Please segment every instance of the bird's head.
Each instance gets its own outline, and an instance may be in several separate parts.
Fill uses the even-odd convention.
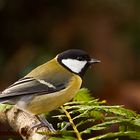
[[[63,52],[59,54],[58,54],[56,58],[59,63],[67,69],[72,72],[78,75],[83,76],[85,72],[90,65],[95,63],[99,63],[101,61],[90,57],[85,51],[77,49],[70,49],[72,50],[68,50]]]

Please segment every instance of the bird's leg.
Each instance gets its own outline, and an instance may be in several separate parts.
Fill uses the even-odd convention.
[[[45,126],[48,127],[49,130],[54,133],[55,132],[57,131],[54,129],[52,124],[48,122],[43,114],[41,115],[35,115],[35,116],[40,122],[39,123],[32,126],[31,129],[35,128],[36,127],[40,128],[41,127]],[[63,128],[59,131],[63,131],[67,129],[68,126],[69,128],[70,124],[69,122],[65,124],[67,125],[63,126],[65,127]]]
[[[30,131],[32,129],[36,127],[41,128],[39,127],[44,127],[44,126],[48,127],[49,130],[54,133],[55,132],[57,131],[53,128],[52,124],[49,123],[46,119],[44,115],[35,115],[35,116],[40,122],[39,123],[32,126],[31,127],[28,131]]]
[[[41,123],[38,124],[33,127],[39,126],[37,127],[47,126],[51,132],[56,132],[56,130],[54,129],[52,124],[47,121],[44,115],[36,115],[37,118]],[[64,125],[64,129],[63,127],[60,131],[63,131],[67,129],[68,126],[69,128],[70,124],[68,121],[65,126]]]
[[[38,127],[47,126],[50,131],[52,132],[56,132],[56,130],[54,129],[52,124],[47,121],[44,115],[36,115],[37,119],[41,122],[40,123],[33,126],[33,127],[37,127],[38,125]]]

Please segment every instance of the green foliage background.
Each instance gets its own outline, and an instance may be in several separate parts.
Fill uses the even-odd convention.
[[[70,122],[72,127],[68,127],[68,129],[64,131],[59,131],[59,130],[54,134],[49,134],[53,137],[49,139],[52,140],[57,140],[61,139],[68,140],[74,140],[78,139],[79,140],[86,139],[90,140],[111,139],[115,139],[115,140],[125,137],[123,138],[136,139],[140,139],[140,115],[133,111],[128,109],[125,109],[123,106],[117,105],[112,106],[106,105],[106,101],[99,101],[99,99],[93,99],[90,95],[89,91],[84,88],[79,91],[75,97],[72,102],[69,102],[59,109],[60,113],[60,114],[53,116],[55,118],[59,118],[60,122],[59,123],[59,128],[60,126],[62,127],[58,129],[62,129],[65,126],[66,122]],[[39,132],[42,134],[47,134],[48,136],[48,133],[42,132],[44,133]]]

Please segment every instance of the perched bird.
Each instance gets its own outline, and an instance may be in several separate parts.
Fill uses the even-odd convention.
[[[40,66],[37,67],[24,77],[20,79],[4,90],[0,96],[0,103],[15,105],[20,109],[31,114],[36,115],[51,111],[71,100],[74,96],[76,92],[80,89],[82,81],[82,78],[85,72],[90,65],[96,63],[100,62],[99,60],[91,58],[86,52],[81,50],[76,49],[72,49],[63,52],[59,54],[53,59]],[[45,122],[44,118],[39,117],[39,119],[45,123],[50,129],[54,130],[50,124],[46,121]]]

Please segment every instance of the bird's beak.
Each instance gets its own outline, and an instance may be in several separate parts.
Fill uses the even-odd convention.
[[[88,64],[99,63],[102,61],[95,59],[91,58],[88,62],[90,63]]]

